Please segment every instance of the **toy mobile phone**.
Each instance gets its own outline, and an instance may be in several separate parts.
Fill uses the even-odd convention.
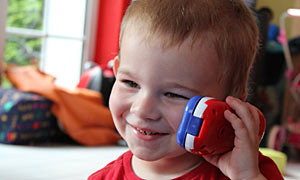
[[[177,133],[177,143],[182,147],[191,152],[195,154],[204,155],[210,155],[224,153],[229,151],[233,148],[235,135],[234,130],[229,122],[225,119],[224,114],[224,110],[232,110],[225,102],[214,98],[201,96],[195,96],[189,100],[185,108],[183,118]],[[259,113],[260,119],[260,123],[259,136],[262,137],[265,129],[265,120],[263,114],[257,109]]]

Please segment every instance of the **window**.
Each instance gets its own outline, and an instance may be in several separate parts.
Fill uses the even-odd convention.
[[[82,69],[82,64],[88,60],[93,60],[93,54],[95,34],[98,2],[98,0],[10,0],[1,0],[2,4],[7,1],[6,38],[4,56],[4,63],[15,63],[20,65],[35,64],[43,71],[56,77],[56,84],[66,87],[75,87],[79,80]],[[1,5],[0,10],[2,12],[1,8],[6,7]]]
[[[0,3],[0,84],[1,82],[2,67],[2,63],[4,60],[3,61],[4,56],[3,56],[5,40],[5,25],[7,12],[5,7],[7,7],[7,1],[5,0],[1,0]]]

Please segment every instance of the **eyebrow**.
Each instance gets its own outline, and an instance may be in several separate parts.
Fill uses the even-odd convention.
[[[167,82],[166,84],[171,87],[175,88],[186,89],[192,92],[193,92],[197,93],[198,91],[197,90],[184,85],[182,85],[178,83],[174,82],[176,83],[171,82],[169,83]]]
[[[119,68],[117,71],[118,75],[120,73],[121,74],[130,75],[131,77],[132,73],[127,70],[123,68]]]
[[[184,85],[178,84],[180,83],[172,82],[165,82],[167,83],[163,83],[170,87],[174,88],[187,89],[189,91],[197,93],[200,91],[197,90]],[[134,74],[124,68],[119,68],[118,71],[118,73],[130,76],[134,76]]]
[[[117,73],[117,74],[121,75],[119,74],[127,76],[131,78],[136,78],[135,74],[129,71],[125,68],[118,68]]]

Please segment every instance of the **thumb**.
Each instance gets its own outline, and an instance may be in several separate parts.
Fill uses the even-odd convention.
[[[217,167],[219,166],[217,166],[221,156],[219,155],[203,155],[202,157],[208,162],[213,165]]]

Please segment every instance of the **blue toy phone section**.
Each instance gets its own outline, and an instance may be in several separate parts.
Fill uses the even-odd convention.
[[[193,116],[193,114],[197,105],[204,96],[195,96],[189,100],[185,108],[184,114],[179,128],[177,134],[177,142],[181,147],[185,148],[185,143],[187,134],[193,135],[194,136],[198,136],[203,120],[204,119]]]

